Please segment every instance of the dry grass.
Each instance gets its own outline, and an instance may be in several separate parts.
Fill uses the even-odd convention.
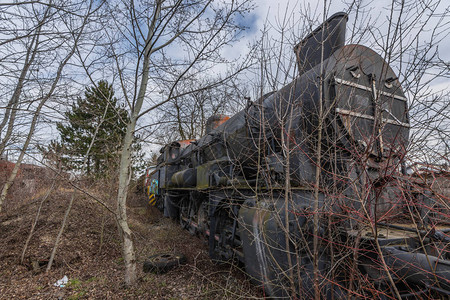
[[[32,262],[44,263],[48,259],[72,191],[71,187],[60,187],[53,191],[44,206],[26,256],[25,264],[19,264],[19,258],[36,213],[41,197],[45,194],[46,188],[38,189],[26,199],[11,199],[18,202],[0,214],[0,299],[98,299],[103,298],[116,299],[246,299],[261,296],[260,291],[248,282],[248,278],[234,265],[217,265],[211,262],[207,254],[207,248],[204,240],[191,236],[176,223],[163,217],[158,211],[134,205],[129,211],[130,225],[134,235],[138,265],[138,283],[129,289],[122,286],[123,264],[120,244],[114,220],[111,214],[87,197],[79,194],[75,202],[51,271],[47,273],[33,271]],[[188,259],[187,264],[162,275],[148,274],[141,271],[145,258],[152,254],[171,251],[184,253]],[[69,278],[69,284],[63,289],[52,285],[65,275]],[[91,193],[105,197],[97,190],[90,190]]]

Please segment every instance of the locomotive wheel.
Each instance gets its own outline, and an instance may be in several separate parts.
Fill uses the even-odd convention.
[[[143,272],[150,272],[158,274],[162,274],[180,265],[185,264],[187,260],[184,254],[175,254],[165,253],[163,254],[159,254],[151,256],[144,262],[143,267]]]

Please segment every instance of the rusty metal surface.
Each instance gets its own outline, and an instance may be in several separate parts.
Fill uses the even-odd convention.
[[[325,278],[331,273],[327,266],[333,258],[326,250],[335,247],[350,257],[356,253],[360,275],[374,281],[388,293],[392,286],[380,273],[380,264],[386,254],[390,267],[398,269],[404,275],[413,275],[399,265],[398,258],[405,259],[407,263],[424,262],[424,254],[429,255],[432,261],[439,261],[444,277],[440,283],[447,287],[449,256],[445,243],[449,239],[446,224],[435,217],[440,212],[448,214],[448,204],[439,193],[443,188],[435,183],[434,190],[426,189],[429,180],[425,178],[422,185],[404,175],[402,169],[402,160],[409,142],[409,121],[407,100],[396,75],[380,55],[361,45],[344,45],[346,15],[342,13],[334,16],[300,43],[296,51],[302,68],[299,77],[278,91],[271,92],[248,104],[246,108],[229,118],[221,115],[210,118],[206,135],[197,140],[177,141],[165,146],[161,151],[156,172],[151,177],[159,181],[158,203],[166,216],[179,219],[190,231],[207,237],[210,256],[215,259],[229,259],[237,255],[249,273],[274,297],[298,297],[285,288],[281,278],[290,270],[288,261],[303,268],[297,279],[304,288],[302,297],[312,292],[313,260],[307,251],[290,256],[299,246],[312,244],[312,217],[314,208],[325,215],[319,221],[319,240],[331,227],[337,238],[348,243],[358,240],[361,246],[354,253],[351,244],[321,244],[318,272]],[[437,293],[449,294],[448,290],[441,291],[431,282],[433,271],[423,266],[424,272],[415,269],[413,284],[422,285],[421,280]],[[309,52],[322,46],[316,39],[323,28],[331,36],[324,44],[327,48],[324,62],[317,63],[317,53]],[[336,299],[348,297],[344,280],[323,285]],[[410,284],[409,279],[404,277],[402,284]],[[337,31],[333,33],[330,26],[336,26]]]

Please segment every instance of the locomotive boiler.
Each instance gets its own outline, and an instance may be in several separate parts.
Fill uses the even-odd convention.
[[[356,298],[413,298],[419,295],[441,296],[450,294],[450,278],[448,208],[447,199],[434,195],[432,190],[411,181],[405,171],[404,157],[408,146],[410,125],[406,97],[395,73],[382,57],[363,45],[345,45],[346,13],[338,13],[328,19],[295,47],[299,74],[295,80],[278,91],[270,93],[248,104],[245,108],[230,118],[215,116],[208,121],[206,135],[197,140],[175,141],[162,148],[156,167],[147,171],[146,185],[151,204],[161,209],[166,216],[176,219],[193,234],[202,235],[208,240],[210,258],[217,260],[238,260],[254,281],[262,286],[266,294],[273,297],[309,299],[315,297],[335,299],[345,296]]]

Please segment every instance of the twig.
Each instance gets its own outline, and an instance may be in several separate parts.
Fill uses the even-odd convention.
[[[48,190],[46,194],[41,201],[38,208],[35,218],[33,223],[26,241],[24,246],[20,260],[20,263],[23,264],[24,258],[30,241],[32,237],[39,218],[42,207],[45,201],[46,201],[53,190],[55,185],[56,179],[55,177],[54,179],[51,186]]]
[[[68,206],[66,210],[64,218],[61,227],[59,231],[49,260],[46,270],[47,273],[51,268],[56,252],[60,242],[61,237],[65,227],[69,215],[72,207],[74,198],[75,198],[76,190],[74,189]]]

